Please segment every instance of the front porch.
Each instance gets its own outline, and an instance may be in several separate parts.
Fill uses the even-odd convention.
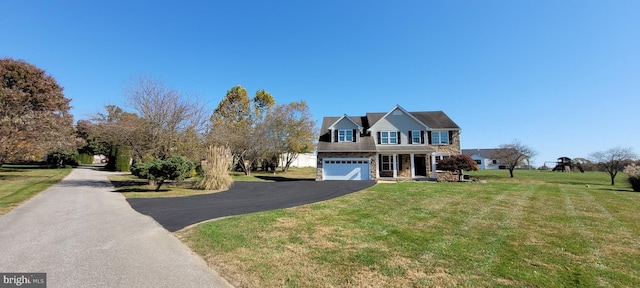
[[[432,154],[420,153],[391,153],[385,154],[381,153],[377,154],[376,169],[376,179],[383,179],[387,178],[396,180],[401,179],[413,180],[426,179],[437,179],[437,174],[435,173],[435,158],[430,156]]]

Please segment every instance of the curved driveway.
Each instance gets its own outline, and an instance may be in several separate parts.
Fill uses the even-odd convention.
[[[285,181],[281,182],[235,182],[231,188],[227,191],[217,193],[174,198],[146,198],[128,199],[132,208],[141,213],[152,217],[166,229],[173,232],[193,224],[216,218],[290,207],[327,200],[371,187],[376,182],[370,181]]]

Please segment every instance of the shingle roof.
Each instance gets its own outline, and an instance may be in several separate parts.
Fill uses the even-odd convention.
[[[410,112],[413,116],[428,126],[433,129],[460,129],[460,127],[442,111],[432,111],[428,112]]]
[[[377,113],[366,113],[366,116],[346,116],[362,127],[364,133],[358,142],[331,142],[331,136],[329,128],[343,116],[337,117],[324,117],[321,129],[321,133],[318,144],[317,151],[324,151],[359,152],[372,152],[385,148],[376,147],[373,137],[366,132],[372,126],[388,113],[375,112]],[[442,111],[427,111],[425,112],[409,112],[417,119],[432,129],[459,129],[461,128]],[[424,147],[403,147],[413,149],[420,149],[424,150]]]
[[[477,155],[485,159],[492,159],[493,157],[493,152],[497,149],[462,149],[462,154],[468,156]]]

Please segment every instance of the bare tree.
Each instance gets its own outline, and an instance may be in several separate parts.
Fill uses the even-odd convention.
[[[493,150],[493,157],[498,160],[502,164],[506,165],[510,173],[510,177],[513,178],[514,177],[513,172],[516,167],[520,165],[529,157],[536,155],[536,152],[531,148],[526,145],[522,144],[518,139],[514,139],[511,143],[498,145],[500,149]]]
[[[616,147],[610,149],[606,151],[602,151],[591,153],[590,156],[594,162],[595,162],[609,174],[611,178],[611,185],[615,184],[614,180],[616,176],[619,171],[623,170],[625,165],[629,164],[629,162],[637,157],[632,148],[628,147]]]
[[[203,104],[199,102],[198,98],[186,99],[181,92],[167,87],[162,81],[143,76],[132,80],[125,90],[125,94],[129,106],[137,112],[139,117],[146,121],[145,130],[151,144],[149,153],[155,158],[166,159],[176,154],[177,144],[181,136],[190,135],[203,130],[205,117]]]

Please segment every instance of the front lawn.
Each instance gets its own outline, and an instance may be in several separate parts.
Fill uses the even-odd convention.
[[[202,194],[215,193],[221,191],[198,190],[190,188],[196,179],[194,177],[181,182],[166,182],[157,193],[154,186],[148,185],[148,181],[144,179],[140,179],[128,173],[120,175],[110,176],[109,179],[115,188],[115,192],[121,193],[127,198],[149,198],[172,197],[178,197]],[[291,168],[286,172],[276,171],[276,173],[270,172],[252,172],[248,177],[242,172],[231,172],[234,181],[293,181],[305,179],[315,179],[315,168]]]
[[[71,168],[55,169],[50,169],[43,165],[36,165],[4,164],[0,169],[0,215],[4,215],[12,209],[25,202],[35,195],[61,180],[71,172]]]
[[[615,186],[609,185],[608,175],[603,173],[564,173],[533,171],[515,171],[515,178],[509,178],[508,171],[479,171],[471,173],[473,177],[485,179],[488,183],[442,183],[410,182],[378,184],[370,189],[316,204],[227,218],[199,225],[179,233],[180,237],[224,277],[238,287],[490,287],[640,287],[640,213],[640,193],[632,192],[624,174],[617,177]]]

